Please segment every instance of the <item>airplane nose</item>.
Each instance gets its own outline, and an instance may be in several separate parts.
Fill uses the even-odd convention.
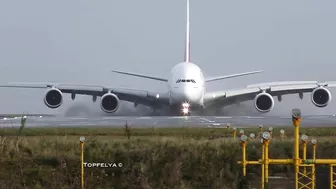
[[[189,88],[186,88],[184,92],[185,96],[186,99],[192,102],[198,102],[200,100],[201,96],[200,92],[198,88],[191,87],[187,87]]]

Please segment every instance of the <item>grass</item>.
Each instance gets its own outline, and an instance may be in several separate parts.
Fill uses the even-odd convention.
[[[248,177],[242,181],[241,169],[237,162],[241,157],[241,149],[237,140],[232,139],[232,130],[226,129],[204,128],[149,128],[145,129],[125,128],[116,129],[108,128],[28,128],[22,127],[21,130],[12,128],[0,129],[0,188],[47,188],[51,189],[80,188],[80,153],[79,136],[85,136],[85,162],[110,162],[123,163],[123,168],[85,168],[85,188],[90,189],[116,188],[134,189],[166,189],[175,188],[184,189],[207,188],[248,188],[242,183],[254,184],[255,187],[259,188],[257,180],[260,175],[260,166],[248,166]],[[336,128],[302,128],[301,133],[316,137],[319,141],[317,152],[319,158],[327,158],[336,157],[336,141],[333,137],[336,133]],[[287,127],[285,141],[279,141],[279,129],[274,129],[270,149],[270,157],[277,158],[291,158],[293,150],[292,135],[293,130]],[[248,142],[248,159],[255,160],[259,159],[260,153],[260,140],[256,138]],[[271,165],[270,170],[270,175],[290,175],[293,171],[292,166],[279,165],[275,166]],[[322,176],[317,176],[317,188],[329,188]],[[247,134],[253,132],[257,134],[260,128],[255,129],[244,129]],[[312,156],[311,145],[308,145],[308,158]],[[289,188],[288,183],[281,182],[283,188]],[[322,169],[321,174],[326,171]]]

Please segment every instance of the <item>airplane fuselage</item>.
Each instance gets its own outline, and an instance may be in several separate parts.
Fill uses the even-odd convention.
[[[183,62],[174,66],[171,71],[170,75],[168,79],[168,87],[170,99],[170,106],[179,106],[181,107],[183,103],[188,103],[192,107],[203,106],[203,99],[205,92],[205,83],[204,76],[200,68],[196,64],[189,62]]]

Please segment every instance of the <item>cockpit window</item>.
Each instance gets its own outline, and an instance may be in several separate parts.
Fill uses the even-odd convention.
[[[188,82],[191,83],[189,82],[196,83],[194,79],[179,79],[175,82],[177,83],[184,82]]]

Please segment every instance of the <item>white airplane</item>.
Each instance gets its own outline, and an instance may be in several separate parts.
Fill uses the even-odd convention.
[[[263,70],[208,78],[205,78],[200,68],[195,64],[190,61],[189,0],[187,0],[187,16],[186,33],[185,56],[184,62],[179,63],[172,68],[169,78],[165,78],[121,71],[111,70],[117,73],[160,81],[168,84],[168,92],[158,93],[148,91],[132,89],[118,88],[93,85],[60,84],[54,83],[9,83],[4,85],[0,85],[0,87],[31,88],[43,88],[47,89],[44,99],[44,104],[50,108],[56,108],[60,107],[63,101],[63,93],[70,93],[73,100],[77,94],[92,96],[95,103],[97,97],[101,97],[100,104],[102,110],[107,113],[112,113],[118,110],[121,101],[133,102],[135,107],[140,104],[150,107],[154,110],[163,109],[169,109],[172,115],[192,115],[189,113],[203,112],[212,109],[219,109],[224,106],[250,100],[254,100],[255,107],[258,111],[263,113],[271,111],[274,106],[274,95],[281,101],[282,95],[291,94],[299,94],[300,98],[303,99],[303,93],[312,92],[311,100],[314,105],[318,107],[323,107],[327,106],[331,99],[331,92],[325,87],[336,87],[336,82],[328,82],[320,83],[316,81],[289,81],[257,84],[248,86],[238,89],[208,92],[205,91],[205,84],[209,82],[259,73]]]

